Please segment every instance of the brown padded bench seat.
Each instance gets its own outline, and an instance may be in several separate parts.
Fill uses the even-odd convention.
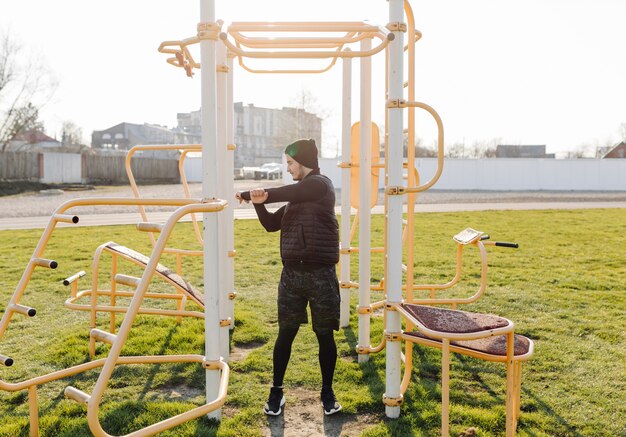
[[[509,321],[496,315],[476,313],[411,304],[401,304],[402,308],[414,318],[429,329],[440,332],[458,334],[480,332],[507,326]],[[493,355],[506,356],[506,334],[471,340],[451,340],[450,344],[464,348]],[[514,356],[524,355],[530,351],[531,341],[522,335],[514,334]],[[441,343],[441,340],[432,338],[415,331],[411,332],[405,332],[406,335]]]
[[[180,276],[168,268],[159,263],[156,268],[156,273],[164,279],[186,294],[195,302],[199,305],[204,308],[204,294],[196,289],[188,282]],[[106,250],[117,254],[134,263],[146,267],[149,261],[149,257],[127,247],[118,244],[114,242],[108,242],[105,246]]]
[[[455,333],[471,333],[506,327],[510,322],[505,319],[495,315],[487,314],[474,313],[456,310],[447,309],[404,303],[400,305],[403,309],[427,328],[438,332]]]
[[[450,341],[451,345],[484,353],[491,355],[506,356],[506,335],[499,335],[480,339],[460,341],[454,340]],[[528,338],[521,335],[514,334],[514,356],[521,356],[529,353],[531,341]],[[416,331],[404,333],[407,335],[431,341],[441,343],[441,340],[428,337]]]

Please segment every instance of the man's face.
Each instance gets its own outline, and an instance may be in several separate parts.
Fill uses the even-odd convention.
[[[304,177],[304,173],[303,166],[292,158],[291,156],[286,155],[287,171],[291,174],[294,181],[300,181]]]

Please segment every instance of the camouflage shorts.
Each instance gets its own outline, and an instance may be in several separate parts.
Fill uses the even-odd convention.
[[[322,267],[309,271],[285,266],[282,271],[281,278],[278,288],[278,313],[279,327],[294,328],[302,324],[308,323],[306,307],[310,304],[313,328],[314,332],[323,334],[339,328],[340,302],[339,286],[334,266]]]

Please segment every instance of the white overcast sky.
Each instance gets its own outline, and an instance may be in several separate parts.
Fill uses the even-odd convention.
[[[435,107],[444,121],[447,144],[499,139],[503,144],[545,144],[550,152],[580,149],[581,145],[602,146],[621,139],[620,125],[626,122],[626,0],[431,0],[412,3],[418,29],[424,34],[417,47],[417,74],[416,99]],[[182,71],[167,64],[157,48],[162,41],[193,37],[199,17],[199,1],[133,0],[84,1],[74,0],[1,0],[0,5],[0,29],[7,31],[22,43],[24,55],[38,55],[59,80],[59,89],[42,114],[48,133],[59,135],[62,121],[72,121],[82,128],[87,140],[92,132],[123,122],[176,125],[176,112],[188,112],[200,108],[200,74],[189,80]],[[276,108],[289,105],[303,89],[311,93],[328,116],[324,126],[327,149],[336,147],[341,111],[341,68],[322,75],[254,75],[235,68],[235,101]],[[305,1],[216,0],[216,17],[225,21],[362,21],[385,25],[388,21],[386,0],[325,0]],[[383,124],[382,73],[379,62],[375,60],[373,120]],[[418,134],[430,144],[434,135],[434,124],[426,117],[418,119]],[[359,62],[354,63],[355,80]],[[359,116],[355,105],[353,121]]]

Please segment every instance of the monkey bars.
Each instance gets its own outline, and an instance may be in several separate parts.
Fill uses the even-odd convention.
[[[249,72],[258,73],[322,73],[333,67],[339,58],[370,57],[384,50],[395,36],[388,28],[361,22],[235,22],[229,25],[225,31],[221,31],[224,22],[218,21],[214,23],[199,24],[197,36],[178,41],[164,41],[159,48],[159,52],[175,55],[166,61],[174,66],[184,68],[188,76],[192,77],[194,68],[200,68],[200,64],[195,61],[188,47],[204,39],[215,40],[220,39],[233,56],[237,57],[240,66]],[[245,58],[256,59],[331,59],[326,66],[315,69],[253,69],[245,63]],[[376,47],[366,50],[354,50],[349,48],[367,38],[377,38],[380,42]]]

